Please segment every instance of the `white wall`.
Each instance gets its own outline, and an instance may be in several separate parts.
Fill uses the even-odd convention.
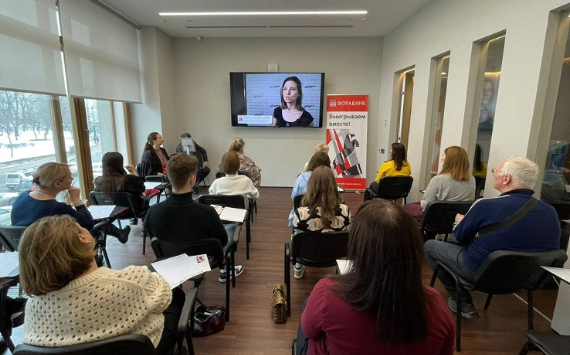
[[[293,128],[289,129],[231,127],[229,72],[266,72],[268,63],[278,63],[280,72],[325,72],[325,94],[369,94],[370,100],[368,143],[368,161],[372,162],[377,153],[376,140],[380,78],[380,69],[382,62],[382,38],[274,38],[214,39],[204,38],[201,42],[194,39],[174,39],[175,102],[177,116],[174,122],[163,123],[167,151],[173,151],[178,141],[177,137],[182,132],[189,131],[198,143],[207,149],[211,167],[215,171],[222,155],[226,152],[232,139],[239,136],[246,141],[245,154],[251,157],[262,169],[262,186],[292,186],[297,176],[312,154],[315,145],[325,140],[325,122],[322,129]],[[370,180],[374,175],[378,165],[369,163],[367,172]]]
[[[468,147],[473,106],[466,106],[468,95],[474,91],[475,82],[469,80],[471,68],[476,68],[472,61],[473,42],[506,30],[506,37],[502,69],[489,162],[489,167],[495,166],[503,159],[510,156],[532,156],[538,147],[529,147],[528,143],[537,132],[533,128],[533,114],[545,44],[545,37],[550,11],[565,4],[569,0],[545,0],[539,1],[501,0],[458,1],[454,0],[434,0],[384,38],[384,44],[380,98],[380,121],[389,121],[390,129],[378,129],[378,148],[388,148],[396,129],[395,117],[391,117],[394,73],[407,67],[415,65],[415,80],[408,154],[408,158],[413,168],[414,186],[411,200],[419,197],[418,190],[426,186],[419,186],[422,159],[428,158],[422,149],[425,138],[426,113],[431,58],[450,50],[450,64],[442,142],[442,148],[453,145],[461,145],[473,152],[472,147]],[[486,195],[493,195],[491,181],[487,181]],[[376,165],[387,158],[377,156]]]

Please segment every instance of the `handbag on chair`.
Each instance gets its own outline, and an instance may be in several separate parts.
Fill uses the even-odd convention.
[[[283,285],[278,284],[274,287],[271,298],[270,303],[272,307],[272,314],[273,320],[275,324],[282,324],[287,322],[287,302],[284,294]]]

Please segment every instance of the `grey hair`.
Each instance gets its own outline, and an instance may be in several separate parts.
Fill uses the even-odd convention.
[[[513,157],[505,160],[502,168],[502,173],[511,175],[512,180],[513,184],[525,188],[532,189],[536,183],[538,178],[539,170],[538,165],[534,162],[526,158],[522,157]]]

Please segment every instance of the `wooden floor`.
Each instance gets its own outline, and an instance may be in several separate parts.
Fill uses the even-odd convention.
[[[236,257],[236,264],[244,265],[245,271],[237,280],[237,284],[231,294],[231,318],[223,332],[207,337],[194,339],[195,354],[282,355],[291,354],[291,341],[296,337],[301,305],[317,281],[328,273],[334,272],[334,268],[324,269],[308,268],[302,280],[292,279],[292,314],[286,324],[277,325],[272,322],[269,302],[272,289],[278,283],[283,283],[283,253],[284,243],[290,240],[290,229],[287,225],[287,217],[292,205],[290,188],[261,188],[257,214],[251,230],[252,238],[249,261],[245,255],[245,229],[242,233],[240,245]],[[498,354],[517,354],[525,341],[526,317],[526,304],[514,295],[495,296],[488,311],[482,310],[485,299],[485,294],[475,293],[474,299],[481,318],[463,321],[462,354],[467,355]],[[148,240],[146,257],[142,255],[142,240],[138,223],[132,230],[128,244],[123,245],[112,237],[107,248],[113,269],[123,268],[129,265],[147,265],[155,259]],[[218,274],[212,271],[201,286],[199,296],[208,305],[224,304],[225,285],[218,282]],[[552,315],[556,296],[556,290],[537,291],[535,298],[536,309],[550,319]],[[362,201],[362,195],[354,193],[345,193],[346,202],[354,214]],[[535,312],[535,329],[546,330],[550,328],[550,322]],[[14,330],[13,339],[17,345],[21,340],[23,326]],[[431,272],[426,262],[423,273],[424,283],[429,284]],[[435,286],[447,300],[447,295],[438,281]]]

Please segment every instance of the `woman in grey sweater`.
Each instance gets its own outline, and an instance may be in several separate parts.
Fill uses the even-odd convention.
[[[426,189],[422,200],[417,202],[408,204],[402,207],[419,223],[421,223],[424,211],[428,204],[433,201],[473,201],[475,198],[475,191],[476,187],[475,178],[469,173],[469,160],[466,152],[462,147],[456,146],[446,148],[442,157],[443,163],[443,167],[440,173],[432,178]]]

